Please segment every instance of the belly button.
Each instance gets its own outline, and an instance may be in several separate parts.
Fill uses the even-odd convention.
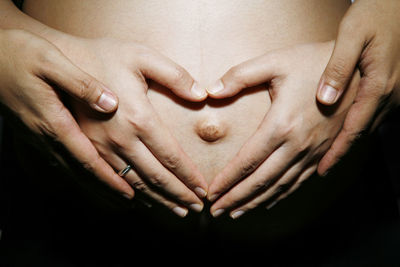
[[[207,118],[199,121],[195,124],[195,131],[202,140],[209,142],[214,142],[226,136],[227,128],[226,126],[221,123],[220,122],[220,121],[214,118]]]

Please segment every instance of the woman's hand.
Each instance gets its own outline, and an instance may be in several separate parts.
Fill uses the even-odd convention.
[[[350,8],[341,23],[333,54],[321,78],[317,98],[322,104],[329,105],[336,103],[346,89],[357,66],[361,74],[361,79],[357,95],[346,118],[342,129],[329,150],[320,162],[318,168],[318,173],[325,174],[347,151],[356,138],[370,127],[374,129],[380,123],[387,113],[400,105],[400,0],[357,0]]]
[[[111,39],[88,40],[76,38],[74,42],[69,39],[69,48],[66,48],[66,54],[83,69],[108,85],[119,98],[119,107],[113,116],[100,116],[93,114],[82,105],[74,103],[74,113],[82,130],[90,139],[104,159],[117,171],[122,169],[128,164],[134,167],[124,177],[134,188],[183,217],[187,214],[189,208],[196,211],[202,211],[203,204],[200,198],[205,197],[208,186],[201,174],[185,153],[156,113],[147,96],[148,84],[146,79],[150,79],[174,91],[175,94],[189,101],[203,101],[207,96],[206,90],[196,87],[196,83],[184,69],[162,55],[151,49],[132,42],[128,43]]]
[[[209,88],[209,95],[215,98],[222,98],[231,96],[246,88],[266,83],[271,99],[272,104],[263,121],[255,133],[243,146],[238,153],[215,178],[209,187],[209,198],[211,202],[219,198],[211,207],[211,213],[215,217],[229,210],[231,218],[237,218],[246,212],[262,204],[272,205],[298,188],[309,176],[315,172],[319,160],[329,148],[337,134],[340,130],[348,109],[354,97],[354,89],[348,90],[345,96],[337,106],[329,108],[318,107],[315,96],[318,80],[332,52],[333,43],[324,43],[301,45],[292,48],[274,51],[262,56],[240,64],[230,69],[214,86]],[[358,84],[355,78],[350,86],[353,88]]]
[[[91,76],[80,69],[65,57],[59,49],[44,39],[22,30],[0,30],[0,102],[15,114],[31,130],[39,136],[45,139],[49,138],[60,143],[84,166],[105,183],[128,198],[132,198],[134,193],[129,184],[119,177],[107,163],[101,158],[88,138],[83,134],[72,115],[60,99],[60,89],[99,112],[112,112],[116,110],[118,102],[117,97],[104,85]]]

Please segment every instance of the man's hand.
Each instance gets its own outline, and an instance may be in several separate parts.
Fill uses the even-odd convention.
[[[327,105],[333,105],[338,101],[348,85],[357,66],[361,74],[361,79],[357,95],[346,118],[342,129],[329,150],[321,160],[318,167],[318,174],[324,175],[346,153],[356,138],[366,130],[373,129],[380,123],[387,113],[400,105],[400,0],[357,0],[350,8],[341,22],[333,54],[321,78],[317,96],[320,103]]]

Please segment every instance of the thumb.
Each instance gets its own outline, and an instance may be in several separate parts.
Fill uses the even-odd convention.
[[[211,86],[207,88],[208,95],[213,98],[225,98],[233,96],[237,94],[244,89],[247,88],[265,83],[273,79],[277,75],[278,63],[272,53],[270,53],[265,55],[246,61],[235,66],[230,69],[218,80]]]
[[[201,88],[198,84],[185,69],[168,58],[157,52],[149,49],[144,56],[140,57],[140,70],[145,77],[149,78],[162,85],[168,88],[176,95],[186,100],[196,102],[202,101],[207,97],[207,93],[205,89]]]
[[[364,47],[364,39],[359,38],[363,36],[357,36],[356,31],[351,30],[349,26],[345,23],[342,22],[332,55],[323,74],[322,73],[317,92],[317,100],[321,103],[327,105],[332,105],[336,103],[343,93],[350,81],[352,77]]]
[[[60,52],[56,52],[51,58],[51,62],[49,63],[49,67],[44,70],[42,75],[48,80],[52,82],[70,95],[89,104],[94,109],[100,112],[108,113],[115,111],[118,105],[118,100],[114,93],[104,85],[93,77],[80,69],[75,65]]]

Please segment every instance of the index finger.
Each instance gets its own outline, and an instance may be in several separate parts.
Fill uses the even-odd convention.
[[[206,196],[208,186],[203,176],[192,161],[183,150],[176,140],[167,128],[162,122],[152,107],[150,103],[148,103],[149,109],[147,112],[148,116],[145,128],[145,131],[141,131],[138,135],[140,139],[158,160],[189,188],[202,198]]]
[[[267,115],[260,126],[251,138],[245,143],[237,154],[219,174],[214,179],[209,188],[209,200],[213,201],[240,181],[255,171],[283,142],[283,139],[277,138],[277,134],[274,133],[273,120],[272,122],[273,115],[269,116]]]

